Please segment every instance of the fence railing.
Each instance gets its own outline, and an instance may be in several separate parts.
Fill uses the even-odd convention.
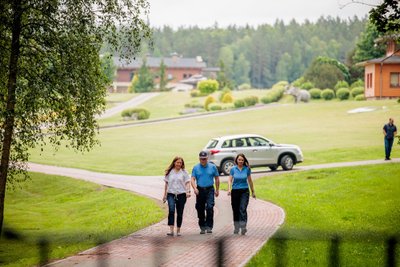
[[[282,267],[288,266],[288,261],[290,257],[288,242],[292,241],[309,242],[327,242],[328,246],[326,253],[327,262],[329,267],[336,267],[341,266],[341,247],[348,242],[354,242],[363,243],[368,242],[385,243],[384,255],[385,263],[381,266],[388,267],[397,267],[397,257],[400,253],[399,249],[397,246],[400,236],[399,234],[391,235],[367,232],[357,233],[351,232],[331,233],[312,231],[297,230],[295,231],[281,231],[277,233],[267,241],[267,246],[271,246],[274,252],[274,263],[270,264],[271,266]],[[36,240],[27,239],[21,234],[15,231],[8,229],[3,229],[2,238],[5,241],[9,241],[33,244],[37,247],[38,256],[37,265],[44,266],[50,262],[50,257],[51,241],[46,238],[40,238]],[[215,266],[227,266],[225,253],[230,236],[225,236],[216,239],[214,244],[216,253]],[[103,248],[98,252],[99,257],[96,265],[102,267],[113,266],[107,261],[108,253]],[[154,254],[154,260],[151,266],[162,266],[162,256],[165,251],[161,251]],[[154,238],[153,243],[154,246],[160,246],[160,242],[164,243],[165,238]],[[99,245],[106,243],[100,239],[95,242]],[[0,255],[0,266],[4,263]]]

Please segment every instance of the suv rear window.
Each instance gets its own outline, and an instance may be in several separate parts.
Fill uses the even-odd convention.
[[[218,140],[213,139],[211,140],[210,140],[207,146],[207,149],[210,149],[215,148],[218,143]]]

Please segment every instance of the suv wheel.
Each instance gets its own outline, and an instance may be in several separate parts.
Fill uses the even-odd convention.
[[[293,158],[291,156],[287,155],[286,155],[282,157],[280,161],[280,164],[284,170],[291,170],[293,168],[294,164]]]
[[[279,166],[274,165],[273,166],[269,166],[270,170],[272,171],[276,171],[278,167]]]
[[[230,170],[234,165],[234,160],[232,159],[227,159],[226,161],[225,159],[221,165],[221,169],[222,173],[226,174],[224,175],[228,175],[230,174]]]

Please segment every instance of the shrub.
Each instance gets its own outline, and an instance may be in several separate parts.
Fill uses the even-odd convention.
[[[218,90],[219,86],[219,85],[218,81],[210,79],[206,80],[204,80],[199,82],[197,85],[197,89],[200,90],[201,94],[206,95],[208,95]]]
[[[246,97],[242,100],[244,100],[246,106],[252,106],[258,103],[259,101],[258,97],[256,96],[248,96],[250,97]]]
[[[150,116],[150,112],[147,110],[143,108],[134,108],[132,109],[123,110],[121,114],[121,115],[123,118],[127,118],[140,120],[144,120],[149,118]]]
[[[251,89],[251,85],[246,83],[244,83],[238,86],[239,91],[240,90],[246,90]]]
[[[245,107],[245,103],[243,99],[238,99],[234,101],[234,107],[237,108]]]
[[[325,100],[330,100],[334,98],[335,98],[335,94],[333,90],[331,89],[327,89],[329,88],[322,90],[321,94],[321,98],[323,98]]]
[[[228,93],[224,94],[224,95],[221,102],[224,103],[233,103],[233,97],[231,93]]]
[[[350,88],[363,87],[364,89],[364,82],[360,79],[358,79],[358,80],[352,83],[350,87]]]
[[[355,97],[356,102],[357,101],[362,101],[366,100],[365,96],[362,94],[358,95]]]
[[[200,102],[196,100],[197,101],[193,101],[189,103],[186,103],[184,106],[187,108],[204,108],[204,104],[203,106]]]
[[[352,97],[356,97],[358,95],[364,94],[364,87],[353,87],[355,88],[351,89],[351,93]]]
[[[230,93],[231,93],[231,90],[227,87],[225,87],[220,93],[219,97],[219,101],[222,102],[222,100],[225,94]]]
[[[201,94],[199,90],[195,89],[192,89],[190,93],[191,97],[199,97]]]
[[[309,90],[310,95],[312,99],[319,99],[321,98],[321,94],[322,90],[318,88],[313,88]]]
[[[210,103],[208,107],[209,110],[212,111],[222,110],[222,106],[220,104],[216,103]]]
[[[284,87],[288,85],[288,82],[286,81],[280,81],[276,83],[272,86],[272,88],[279,87]]]
[[[309,90],[313,88],[314,88],[314,84],[311,82],[308,81],[304,83],[299,87],[302,89]]]
[[[210,104],[216,102],[215,98],[212,96],[208,96],[205,101],[204,106],[205,109],[208,110],[209,110],[208,107]]]
[[[337,98],[339,98],[341,100],[345,100],[349,99],[350,94],[350,90],[347,88],[341,88],[337,90],[336,94]]]
[[[335,86],[334,88],[335,90],[336,91],[341,88],[349,88],[349,84],[345,81],[338,81]]]
[[[262,103],[267,104],[274,102],[275,99],[274,98],[272,95],[268,95],[263,97],[262,96],[261,101]]]

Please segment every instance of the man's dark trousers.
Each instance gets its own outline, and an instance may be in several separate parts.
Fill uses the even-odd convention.
[[[213,210],[215,202],[214,195],[215,191],[213,186],[209,186],[211,187],[198,187],[199,193],[196,197],[196,208],[198,216],[198,223],[201,230],[207,230],[207,229],[211,230],[213,227],[213,222],[214,210]]]

